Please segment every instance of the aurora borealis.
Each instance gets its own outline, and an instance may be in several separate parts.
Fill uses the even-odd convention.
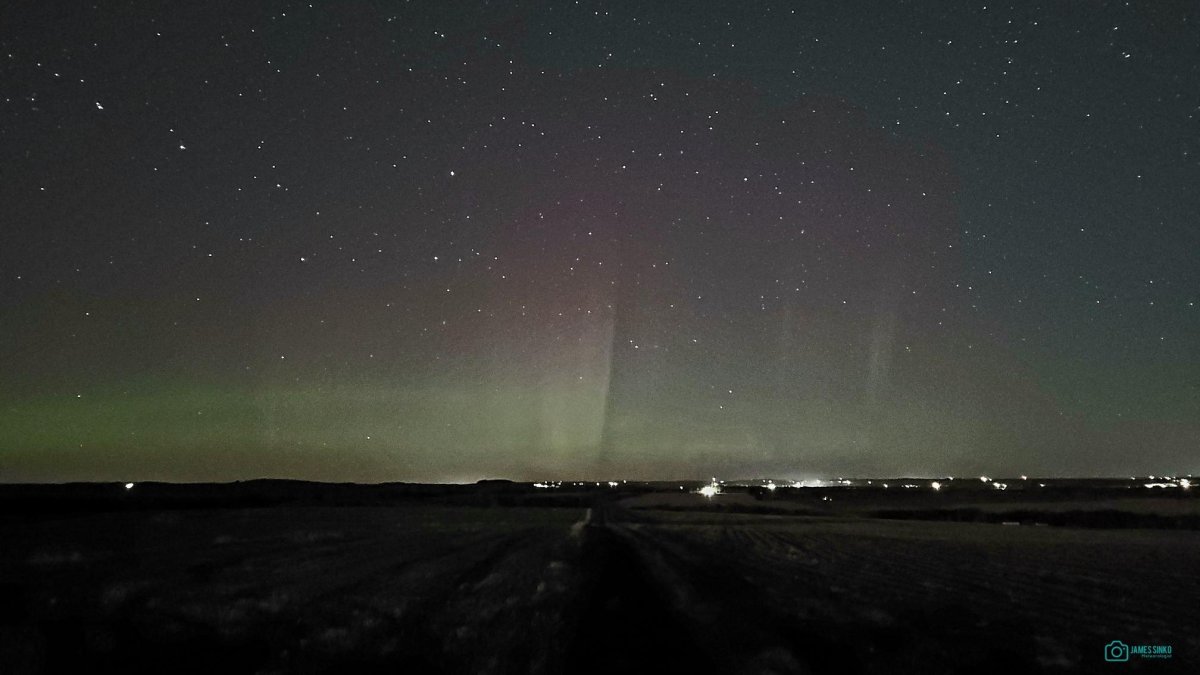
[[[19,6],[0,10],[2,176],[0,243],[0,481],[294,478],[352,481],[942,474],[1104,475],[1195,472],[1200,434],[1200,227],[1200,18],[1191,3],[1097,3],[1043,7],[941,1],[859,9],[836,3],[622,3],[273,3],[262,5]]]

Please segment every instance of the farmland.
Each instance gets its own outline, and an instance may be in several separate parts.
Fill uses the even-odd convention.
[[[462,505],[421,500],[389,505],[283,505],[18,513],[0,516],[0,655],[8,672],[422,672],[475,673],[676,672],[813,673],[1090,672],[1103,665],[1103,646],[1110,641],[1173,646],[1172,660],[1132,660],[1121,667],[1138,672],[1187,672],[1196,665],[1200,619],[1200,531],[1185,529],[1043,527],[871,517],[858,511],[784,514],[721,511],[696,494],[669,498],[581,495],[579,506]]]

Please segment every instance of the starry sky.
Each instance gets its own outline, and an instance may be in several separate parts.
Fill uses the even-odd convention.
[[[0,481],[305,479],[347,481],[883,475],[1120,475],[1200,472],[1200,11],[1194,2],[689,2],[360,1],[332,3],[7,3],[0,17]]]

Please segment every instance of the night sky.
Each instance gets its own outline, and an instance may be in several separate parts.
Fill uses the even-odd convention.
[[[1193,1],[1087,2],[386,2],[334,3],[5,3],[0,23],[0,481],[310,479],[344,481],[886,475],[1122,475],[1200,472],[1200,10]]]

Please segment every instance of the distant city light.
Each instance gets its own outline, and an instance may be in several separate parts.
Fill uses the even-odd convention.
[[[1002,491],[1007,489],[1007,484],[994,482],[992,484],[993,488]]]
[[[1178,482],[1179,487],[1185,489],[1189,489],[1191,485],[1190,480],[1186,479],[1179,479]]]
[[[940,491],[942,484],[939,482],[935,481],[931,483],[931,486],[934,491]]]
[[[1146,484],[1145,482],[1144,487],[1149,488],[1177,488],[1181,486],[1177,483],[1165,482],[1151,482]]]
[[[133,482],[129,482],[124,485],[124,486],[126,490],[130,490],[134,488],[135,484]]]
[[[775,491],[777,487],[773,482],[768,482],[766,486],[766,488],[770,491]]]
[[[707,498],[711,498],[720,493],[720,489],[717,485],[712,484],[702,487],[699,491],[699,493]]]
[[[980,476],[979,480],[982,482],[986,483],[992,480],[989,477],[985,476]]]

